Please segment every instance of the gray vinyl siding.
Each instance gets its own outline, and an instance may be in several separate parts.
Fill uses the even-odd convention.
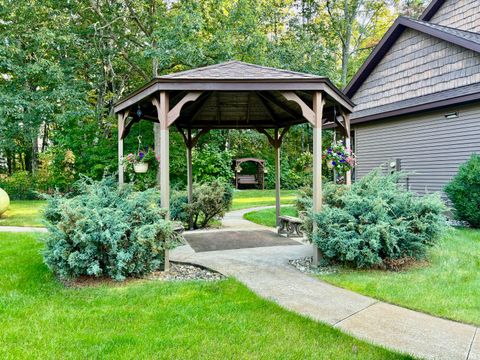
[[[480,0],[447,0],[432,18],[429,22],[441,25],[455,28],[467,31],[480,32]]]
[[[355,149],[358,161],[355,173],[357,179],[365,175],[373,169],[396,159],[401,159],[402,170],[413,172],[408,181],[410,190],[420,193],[442,191],[443,188],[457,172],[459,165],[469,159],[472,153],[480,153],[480,103],[405,117],[390,119],[354,126],[355,136]],[[454,119],[446,119],[444,115],[454,111],[459,111],[459,117]]]
[[[356,105],[355,111],[359,111],[439,92],[480,82],[480,54],[411,29],[406,29],[354,95],[352,99]]]

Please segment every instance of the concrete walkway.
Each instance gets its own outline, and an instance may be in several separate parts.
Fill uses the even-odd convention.
[[[29,227],[11,226],[0,226],[0,232],[16,232],[14,233],[23,232],[37,232],[46,233],[47,229],[44,227]]]
[[[480,331],[476,327],[435,317],[389,304],[343,289],[328,284],[298,271],[288,264],[288,260],[312,255],[312,245],[300,244],[296,246],[281,246],[196,253],[187,245],[175,249],[171,254],[171,260],[197,264],[208,267],[239,280],[259,295],[275,302],[287,309],[338,328],[356,337],[402,352],[429,359],[470,360],[480,360]],[[250,231],[256,227],[265,228],[242,219],[244,213],[252,210],[248,209],[229,213],[226,217],[227,228],[216,232],[248,227]]]

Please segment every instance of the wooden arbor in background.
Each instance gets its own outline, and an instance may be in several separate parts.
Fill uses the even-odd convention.
[[[254,185],[264,190],[264,175],[266,171],[265,164],[265,160],[253,158],[242,158],[234,160],[235,181],[235,185],[236,189],[239,189],[239,185]],[[256,164],[256,170],[255,174],[241,174],[240,168],[242,164],[247,162],[252,162]]]
[[[184,138],[187,150],[187,171],[189,202],[192,194],[192,160],[191,151],[202,135],[213,129],[254,129],[266,135],[275,152],[275,179],[277,224],[280,213],[280,151],[283,138],[291,126],[308,122],[313,127],[313,196],[314,212],[320,212],[322,204],[322,128],[327,124],[339,124],[348,129],[350,128],[348,114],[353,111],[354,104],[326,78],[313,75],[270,68],[234,61],[158,77],[118,102],[115,106],[115,111],[118,115],[119,151],[119,182],[123,183],[123,138],[127,136],[133,124],[141,120],[154,121],[155,150],[159,163],[158,178],[161,194],[161,205],[168,211],[170,206],[169,171],[169,129],[173,124]],[[339,108],[344,115],[343,125],[333,110]],[[131,114],[138,115],[127,121]],[[166,254],[166,268],[168,265],[168,254]]]

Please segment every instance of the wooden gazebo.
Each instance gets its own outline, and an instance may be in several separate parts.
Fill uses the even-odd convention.
[[[243,185],[252,185],[256,186],[264,191],[264,175],[266,170],[265,165],[265,160],[261,159],[251,158],[241,158],[234,160],[235,184],[236,189],[238,189]],[[256,170],[254,174],[242,174],[241,169],[242,164],[250,162],[256,164]]]
[[[345,131],[348,146],[350,135],[350,126],[349,115],[353,110],[354,104],[325,77],[271,68],[235,61],[224,63],[158,77],[119,101],[115,106],[115,112],[118,116],[118,132],[119,184],[124,182],[124,173],[122,164],[123,150],[123,140],[128,134],[132,125],[141,120],[154,121],[155,151],[160,161],[158,172],[158,178],[161,194],[161,206],[168,210],[170,194],[169,175],[169,128],[175,126],[184,138],[187,150],[187,172],[189,201],[192,195],[192,149],[202,135],[212,129],[255,129],[266,136],[275,152],[276,207],[277,221],[280,214],[280,149],[284,135],[291,126],[307,122],[313,127],[313,201],[314,211],[320,212],[322,204],[322,126],[334,124]]]

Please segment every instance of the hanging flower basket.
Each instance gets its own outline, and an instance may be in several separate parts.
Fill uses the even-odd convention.
[[[351,150],[347,149],[342,141],[334,142],[331,147],[325,150],[323,154],[323,158],[328,169],[332,169],[336,170],[339,174],[344,174],[354,168],[356,164],[356,159],[355,155]]]
[[[145,162],[140,162],[133,164],[134,172],[137,173],[146,173],[148,170],[149,164]]]

